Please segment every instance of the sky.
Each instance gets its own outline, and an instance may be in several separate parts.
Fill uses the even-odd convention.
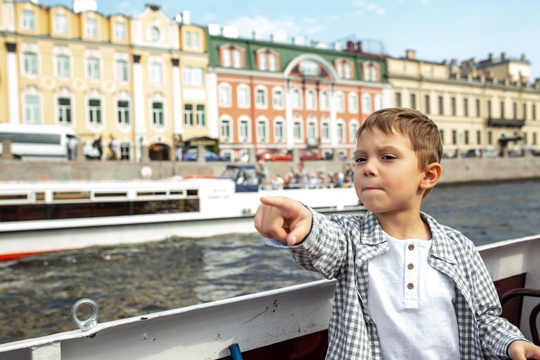
[[[97,0],[98,11],[104,15],[121,14],[130,15],[142,12],[148,3],[160,5],[162,10],[171,18],[185,10],[189,10],[192,23],[202,26],[213,24],[237,27],[241,37],[251,37],[255,30],[269,39],[272,33],[286,33],[289,40],[294,36],[303,36],[309,44],[313,41],[323,41],[328,43],[343,42],[347,40],[362,41],[364,50],[385,54],[394,57],[402,57],[408,49],[416,50],[417,59],[436,62],[455,59],[459,62],[473,58],[477,61],[485,60],[490,53],[497,57],[504,53],[509,58],[519,58],[524,54],[531,64],[531,81],[540,77],[540,23],[537,18],[540,13],[540,1],[536,0],[336,0],[329,1],[303,0],[275,0],[271,1],[251,0],[201,0],[191,1],[169,0],[133,0],[125,1]],[[38,0],[47,6],[60,5],[72,8],[72,0]]]

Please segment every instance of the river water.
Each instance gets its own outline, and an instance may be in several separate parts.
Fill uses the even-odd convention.
[[[0,265],[0,344],[75,329],[68,316],[72,305],[81,298],[93,298],[100,306],[100,322],[108,321],[292,285],[320,279],[318,275],[300,270],[283,250],[269,247],[258,234],[236,234],[202,239],[172,238],[150,243],[115,247],[101,247],[35,256],[13,263]],[[425,201],[423,210],[432,215],[441,223],[457,228],[479,245],[529,235],[540,233],[540,180],[443,186],[434,190]]]

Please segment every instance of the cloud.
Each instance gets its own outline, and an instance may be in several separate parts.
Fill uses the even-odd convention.
[[[311,18],[295,19],[289,16],[284,16],[280,18],[271,18],[260,15],[254,16],[241,16],[235,19],[233,19],[224,24],[225,25],[236,27],[243,37],[251,37],[254,30],[257,31],[268,37],[272,34],[277,32],[281,33],[285,33],[291,36],[315,33],[325,28]]]

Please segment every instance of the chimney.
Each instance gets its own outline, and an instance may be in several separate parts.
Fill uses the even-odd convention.
[[[225,37],[234,38],[238,38],[238,30],[236,27],[228,26],[224,26],[223,29],[222,35]]]
[[[407,49],[406,52],[406,59],[413,60],[417,59],[416,58],[416,51],[411,49]]]
[[[526,62],[527,60],[526,55],[524,54],[522,54],[520,58],[520,59],[522,62]]]
[[[182,12],[182,16],[183,24],[190,24],[190,11],[186,10],[183,10]]]
[[[363,53],[362,42],[360,41],[359,40],[356,44],[356,52],[359,53]]]
[[[220,35],[220,26],[217,24],[208,24],[208,31],[209,35],[211,35],[215,36]]]
[[[505,52],[502,52],[501,55],[501,61],[505,61],[506,59],[506,57]]]
[[[305,41],[304,37],[300,36],[294,36],[292,39],[293,45],[298,45],[303,46],[305,45]]]
[[[262,31],[257,29],[258,30],[254,30],[252,33],[253,40],[262,40],[263,38],[263,33]]]
[[[355,51],[355,47],[354,42],[349,40],[350,41],[347,41],[346,47],[346,51],[352,53],[356,52]]]

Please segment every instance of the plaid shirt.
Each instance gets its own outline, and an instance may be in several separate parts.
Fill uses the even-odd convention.
[[[368,268],[370,259],[387,251],[389,247],[385,236],[374,214],[369,211],[365,216],[333,215],[329,218],[312,210],[313,218],[312,228],[309,235],[301,244],[288,248],[296,262],[305,269],[318,272],[327,278],[337,280],[332,313],[329,328],[329,346],[326,358],[330,360],[367,359],[381,359],[380,341],[375,324],[367,312]],[[507,359],[507,349],[511,342],[517,340],[525,340],[519,329],[500,316],[501,306],[491,278],[474,244],[457,230],[439,224],[431,217],[422,212],[422,217],[430,227],[432,234],[432,244],[430,256],[428,261],[431,266],[452,278],[455,284],[456,298],[454,306],[458,323],[461,359]]]

